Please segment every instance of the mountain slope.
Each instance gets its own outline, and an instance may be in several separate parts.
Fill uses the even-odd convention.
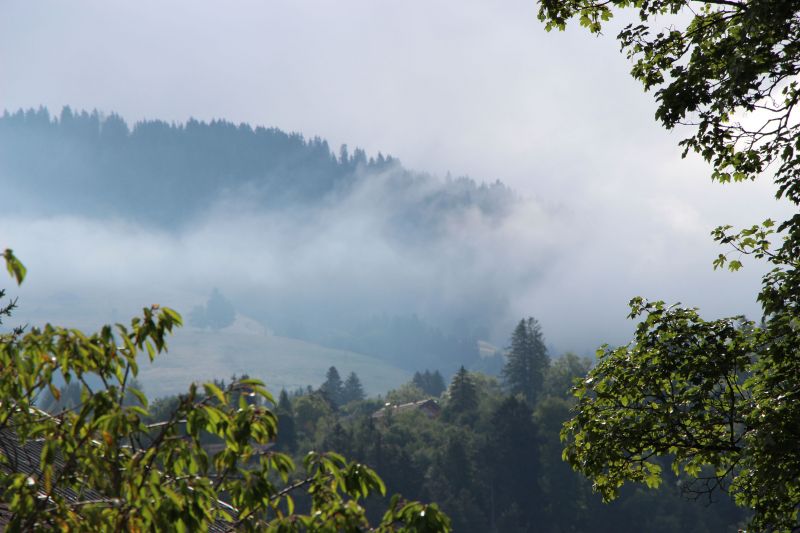
[[[324,381],[327,368],[335,365],[343,376],[355,370],[369,394],[383,393],[409,380],[409,373],[376,358],[343,350],[332,349],[308,342],[274,335],[259,330],[231,327],[214,331],[185,328],[178,330],[169,340],[169,352],[157,358],[153,364],[141,364],[140,380],[149,396],[156,397],[185,391],[190,382],[218,379],[228,380],[232,374],[240,375],[244,374],[264,380],[276,396],[281,388],[291,390],[308,385],[317,386]]]

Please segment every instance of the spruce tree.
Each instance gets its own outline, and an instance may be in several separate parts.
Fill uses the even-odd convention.
[[[478,404],[478,398],[477,389],[472,378],[469,373],[462,365],[459,370],[453,378],[449,391],[448,411],[459,414],[474,410]]]
[[[413,374],[412,383],[419,388],[424,391],[426,390],[426,385],[427,383],[424,375],[421,372],[417,371]],[[426,374],[428,372],[426,369]]]
[[[335,366],[331,366],[326,373],[326,381],[321,385],[320,389],[331,404],[335,407],[342,406],[343,384],[338,371]]]
[[[355,372],[351,372],[345,381],[342,396],[342,402],[345,404],[355,401],[360,401],[364,399],[365,395],[362,384]]]
[[[282,412],[290,415],[293,413],[291,401],[287,392],[286,389],[281,389],[278,402],[277,409],[278,413]]]
[[[277,446],[279,450],[295,451],[297,447],[297,441],[296,428],[291,401],[286,390],[282,389],[280,393],[277,407],[275,411],[277,416],[278,430]]]
[[[534,404],[542,390],[546,371],[550,363],[540,326],[536,319],[530,317],[521,320],[513,332],[505,366],[503,370],[503,376],[506,386],[511,394],[521,394],[530,404]]]
[[[418,371],[413,375],[412,383],[429,395],[439,397],[446,388],[443,377],[438,370],[432,373],[426,369],[424,373]]]
[[[443,377],[440,372],[437,370],[431,374],[429,381],[429,387],[428,392],[435,396],[440,396],[446,390],[446,386]]]
[[[488,427],[488,437],[483,449],[486,469],[485,479],[488,483],[494,497],[493,503],[501,531],[531,531],[539,529],[533,526],[537,518],[542,516],[544,507],[539,487],[541,480],[539,473],[539,444],[530,406],[516,396],[508,397],[492,411]],[[517,510],[512,509],[514,505],[520,506]]]

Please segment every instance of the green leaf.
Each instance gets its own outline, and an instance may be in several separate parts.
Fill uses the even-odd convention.
[[[227,404],[227,400],[224,394],[218,386],[211,382],[202,384],[205,390],[207,395],[216,397],[220,404]]]
[[[7,270],[13,279],[15,279],[18,285],[22,283],[26,276],[27,271],[23,264],[14,255],[12,249],[6,249],[3,254],[6,264]]]

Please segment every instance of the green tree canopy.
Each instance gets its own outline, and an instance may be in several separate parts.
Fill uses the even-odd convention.
[[[320,390],[334,407],[335,408],[343,404],[343,383],[338,371],[335,366],[331,366],[326,373],[326,381],[320,386]]]
[[[293,414],[293,410],[292,406],[291,401],[287,392],[286,389],[281,389],[281,391],[279,394],[279,398],[276,410],[280,413]]]
[[[426,393],[432,396],[438,397],[447,389],[443,378],[441,374],[438,370],[431,372],[427,369],[423,372],[416,371],[411,381],[418,387]]]
[[[469,372],[462,365],[459,370],[452,379],[448,392],[448,400],[446,406],[446,412],[450,415],[456,416],[472,412],[478,407],[478,391],[473,379]]]
[[[364,390],[360,380],[356,373],[351,371],[344,383],[342,393],[342,403],[345,404],[355,401],[362,401],[365,397]]]
[[[576,379],[585,377],[591,368],[591,360],[587,358],[582,358],[571,352],[568,352],[555,359],[547,369],[543,386],[544,395],[565,398],[572,398],[571,390],[575,384]]]
[[[538,440],[530,406],[516,396],[509,396],[492,413],[488,438],[484,451],[488,468],[486,475],[499,517],[500,531],[531,531],[536,529],[534,525],[516,517],[512,509],[508,508],[508,502],[518,502],[525,505],[528,518],[540,513],[530,512],[535,509],[542,510],[542,498],[537,486],[540,478]]]
[[[426,393],[412,382],[408,382],[395,389],[388,392],[386,396],[386,401],[391,404],[395,405],[399,405],[422,400],[428,397]]]
[[[744,255],[767,261],[769,267],[758,296],[765,316],[760,326],[734,318],[706,321],[695,310],[633,299],[631,316],[642,321],[630,346],[601,349],[599,364],[578,389],[578,415],[565,427],[566,459],[591,478],[606,498],[613,497],[624,480],[644,481],[653,486],[661,480],[658,456],[669,456],[674,468],[695,477],[706,491],[728,490],[739,504],[755,509],[753,527],[758,530],[792,530],[800,526],[800,341],[800,213],[781,222],[769,220],[738,231],[723,225],[712,232],[713,238],[737,255],[720,254],[713,265],[738,270]],[[711,179],[724,183],[767,177],[775,181],[777,197],[800,207],[800,124],[797,114],[800,55],[800,3],[780,0],[715,0],[704,2],[681,0],[540,0],[539,16],[549,28],[563,29],[572,17],[595,34],[620,10],[631,9],[638,14],[639,22],[626,25],[617,37],[633,64],[631,75],[654,93],[657,104],[656,118],[667,130],[680,126],[691,134],[679,143],[712,164]]]

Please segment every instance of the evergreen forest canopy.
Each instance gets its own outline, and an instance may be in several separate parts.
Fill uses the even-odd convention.
[[[516,201],[513,192],[498,181],[481,185],[466,177],[441,181],[427,174],[406,170],[395,158],[381,154],[369,158],[362,148],[350,151],[345,144],[335,154],[326,141],[317,137],[306,139],[298,133],[215,120],[208,123],[191,119],[183,125],[148,119],[130,126],[118,115],[73,110],[65,106],[57,117],[44,108],[4,112],[0,120],[0,178],[4,187],[36,193],[37,206],[46,211],[121,217],[173,229],[197,219],[217,204],[221,198],[246,195],[251,207],[270,209],[295,209],[343,199],[361,182],[381,179],[397,204],[394,215],[397,237],[417,238],[423,235],[434,236],[451,211],[476,208],[488,216],[501,217]]]

